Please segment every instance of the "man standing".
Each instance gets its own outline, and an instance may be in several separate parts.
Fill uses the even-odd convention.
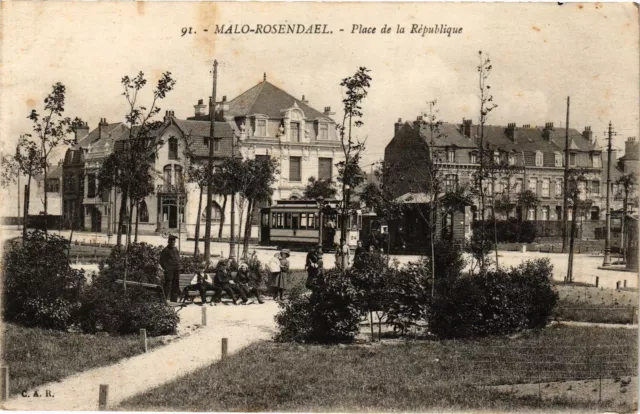
[[[167,246],[162,251],[160,255],[160,265],[164,272],[164,280],[163,287],[166,299],[175,302],[178,300],[179,288],[180,258],[179,252],[175,246],[176,235],[169,235]]]
[[[323,265],[322,256],[322,245],[318,245],[308,253],[306,257],[305,268],[308,274],[306,285],[307,289],[312,289],[316,284],[319,276],[322,270]]]

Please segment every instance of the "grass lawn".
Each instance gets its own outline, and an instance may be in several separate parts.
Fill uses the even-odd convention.
[[[14,395],[31,388],[53,381],[57,381],[78,372],[115,363],[119,360],[142,353],[138,337],[127,336],[89,335],[45,330],[37,328],[28,328],[8,323],[3,323],[3,361],[9,367],[10,377],[10,394]],[[152,348],[161,345],[160,338],[148,338],[148,346]]]
[[[511,339],[503,337],[468,341],[422,341],[392,342],[374,345],[328,346],[263,343],[253,345],[227,359],[126,401],[118,409],[124,410],[193,411],[326,411],[412,411],[480,409],[493,411],[535,409],[545,412],[562,409],[573,409],[581,412],[606,408],[627,408],[609,400],[600,405],[591,401],[577,401],[571,397],[555,396],[549,399],[505,393],[487,385],[523,383],[557,380],[561,372],[564,380],[594,378],[595,373],[590,371],[597,359],[604,359],[602,376],[617,377],[636,375],[637,359],[637,330],[565,327],[556,326],[540,332],[524,333]]]
[[[560,285],[555,285],[559,295],[559,301],[556,311],[558,319],[583,322],[616,323],[627,324],[632,323],[633,312],[638,309],[638,290],[618,290],[597,288],[592,286]]]

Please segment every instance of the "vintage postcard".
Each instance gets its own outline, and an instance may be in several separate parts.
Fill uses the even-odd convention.
[[[1,407],[15,411],[326,412],[636,412],[638,397],[638,166],[640,130],[640,66],[638,4],[629,3],[517,3],[125,2],[7,2],[0,2],[0,188],[2,259],[2,318]]]

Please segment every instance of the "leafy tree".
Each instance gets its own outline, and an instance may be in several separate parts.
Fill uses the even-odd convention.
[[[63,117],[66,94],[66,87],[62,83],[58,82],[52,86],[52,92],[47,95],[44,100],[44,110],[43,114],[38,113],[35,109],[32,109],[28,117],[32,122],[32,128],[35,134],[41,155],[42,170],[44,174],[44,182],[47,182],[50,155],[54,149],[63,144],[70,144],[73,140],[66,139],[67,135],[72,133],[76,128],[84,125],[84,122],[79,118],[72,119],[68,117]],[[47,193],[48,192],[44,191],[44,221],[45,225],[44,230],[46,235],[47,231],[48,198]]]
[[[332,199],[336,197],[337,192],[331,179],[327,180],[317,179],[313,176],[308,179],[308,183],[304,190],[303,195],[306,199],[316,199],[320,197],[324,199]]]
[[[338,181],[342,183],[342,214],[340,226],[341,230],[341,242],[346,241],[348,212],[350,201],[350,192],[364,182],[364,173],[359,165],[362,152],[365,148],[365,142],[360,140],[353,136],[353,129],[363,125],[362,116],[362,103],[367,96],[372,78],[369,75],[370,70],[365,67],[359,67],[355,74],[342,80],[340,85],[344,90],[345,96],[342,101],[344,110],[342,122],[338,127],[340,138],[345,160],[336,164],[339,174]]]
[[[572,212],[570,232],[569,246],[568,267],[566,279],[569,283],[573,281],[573,271],[574,241],[577,230],[577,217],[584,212],[589,210],[593,202],[592,200],[588,198],[587,189],[588,189],[586,177],[588,171],[583,169],[570,169],[567,176],[568,177],[566,186],[567,192],[567,197],[572,207]]]
[[[204,164],[196,163],[190,163],[187,173],[187,181],[197,184],[199,191],[197,215],[196,218],[194,255],[195,259],[199,257],[199,246],[200,228],[202,209],[202,202],[204,190],[207,186],[208,178],[207,169]]]
[[[41,174],[43,170],[42,153],[37,143],[22,135],[17,145],[14,160],[18,167],[20,173],[27,176],[27,184],[24,196],[23,211],[23,238],[26,238],[27,232],[27,225],[30,200],[30,189],[32,179],[37,175]]]

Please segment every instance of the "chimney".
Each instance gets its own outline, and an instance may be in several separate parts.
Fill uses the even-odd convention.
[[[167,110],[166,112],[165,110],[165,115],[163,119],[164,122],[169,122],[170,120],[173,116],[173,111],[171,111]]]
[[[305,104],[308,104],[309,102],[309,101],[305,99],[305,95],[302,95],[302,97],[301,102]]]
[[[509,123],[506,128],[505,133],[509,139],[513,142],[517,141],[516,140],[515,131],[516,133],[516,123]]]
[[[221,102],[219,102],[216,106],[216,120],[219,120],[224,121],[224,116],[229,110],[229,106],[226,95],[224,95]]]
[[[89,132],[89,127],[87,122],[85,122],[80,126],[76,127],[74,131],[75,137],[75,141],[77,142],[81,140],[87,136]]]
[[[551,135],[551,131],[555,130],[554,129],[554,125],[553,122],[548,122],[546,123],[542,133],[545,140],[549,140]]]
[[[398,118],[398,120],[394,125],[394,136],[397,135],[397,134],[402,126],[402,118]]]
[[[417,116],[415,121],[413,123],[415,129],[416,127],[418,130],[423,122],[423,117],[421,116]]]
[[[206,115],[206,111],[207,105],[206,106],[203,102],[203,99],[199,99],[197,105],[194,105],[195,112],[195,116],[204,116]]]
[[[628,137],[626,142],[625,143],[625,159],[630,160],[638,160],[639,158],[639,144],[635,137]]]
[[[106,119],[107,118],[101,118],[98,126],[99,130],[98,139],[99,140],[103,138],[103,131],[105,126],[108,125]]]
[[[471,134],[472,120],[470,119],[468,120],[463,118],[462,129],[462,131],[461,132],[467,137],[471,138]]]
[[[331,107],[330,106],[326,106],[325,108],[324,106],[324,115],[329,116],[333,115],[336,113],[331,111]]]
[[[526,129],[530,129],[531,128],[531,124],[523,124],[522,128]]]
[[[593,143],[593,133],[590,126],[585,126],[583,133],[582,131],[582,136],[586,139],[591,143]]]

